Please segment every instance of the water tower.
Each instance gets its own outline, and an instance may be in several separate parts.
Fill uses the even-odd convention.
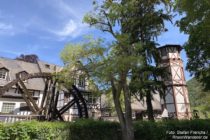
[[[165,79],[164,77],[164,82],[166,86],[165,97],[164,108],[168,110],[168,115],[174,117],[178,119],[190,119],[191,117],[191,113],[189,99],[187,87],[184,73],[183,62],[180,56],[180,52],[183,48],[179,45],[166,45],[159,48],[158,48],[161,55],[161,61],[160,65],[161,67],[165,67],[168,73],[166,77]]]

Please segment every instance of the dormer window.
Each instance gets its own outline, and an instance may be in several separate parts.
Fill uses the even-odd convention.
[[[19,73],[20,78],[24,78],[27,77],[28,73],[25,71],[23,71]],[[26,80],[22,81],[25,82],[29,82]]]
[[[79,79],[78,86],[81,87],[85,88],[85,78],[83,77],[79,77]]]
[[[0,71],[0,79],[5,79],[6,81],[8,74],[8,70],[4,68],[1,68]]]
[[[45,68],[46,68],[50,69],[50,65],[49,64],[45,64]]]

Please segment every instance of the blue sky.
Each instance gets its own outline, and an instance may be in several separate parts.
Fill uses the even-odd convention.
[[[37,54],[41,60],[60,65],[62,65],[62,61],[61,61],[59,56],[60,52],[67,43],[72,42],[78,42],[85,35],[104,36],[101,32],[89,28],[88,25],[83,24],[82,21],[84,14],[92,9],[92,0],[20,0],[1,0],[0,3],[0,56],[4,57],[13,58],[17,57],[21,54]],[[179,32],[179,29],[170,23],[165,23],[169,31],[163,34],[158,38],[158,42],[160,45],[171,44],[178,44],[182,45],[187,41],[187,36]],[[183,50],[181,54],[185,64],[187,60],[186,55]],[[189,73],[185,71],[187,81],[190,78]]]

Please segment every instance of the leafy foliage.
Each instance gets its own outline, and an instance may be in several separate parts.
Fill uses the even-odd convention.
[[[31,122],[20,122],[12,124],[0,124],[0,140],[40,140],[49,140],[53,139],[60,140],[62,139],[62,136],[65,136],[64,139],[67,138],[65,135],[62,135],[66,131],[65,128],[66,128],[65,124],[56,122],[58,123],[41,122],[33,121]]]
[[[73,123],[71,124],[70,129],[70,138],[73,140],[83,140],[81,139],[88,140],[120,140],[120,128],[118,123],[114,122],[97,121],[91,120],[80,120]]]
[[[119,123],[115,122],[98,121],[90,120],[78,120],[75,122],[67,122],[63,123],[55,122],[39,122],[35,121],[31,122],[24,122],[12,124],[0,124],[0,140],[122,140],[120,133],[120,127]],[[207,132],[210,131],[210,120],[183,120],[181,121],[166,121],[158,122],[142,121],[134,123],[135,133],[135,140],[141,140],[139,139],[148,140],[171,140],[173,135],[168,134],[168,132],[173,131],[203,131]],[[202,135],[209,137],[210,135],[209,133]]]
[[[139,0],[105,0],[100,4],[94,0],[94,11],[89,13],[84,17],[84,21],[91,26],[96,28],[104,32],[107,32],[113,36],[114,40],[111,45],[110,50],[107,57],[103,60],[103,64],[106,63],[102,70],[106,76],[105,76],[108,83],[112,91],[115,107],[121,126],[123,130],[123,139],[132,140],[133,138],[132,114],[131,107],[131,95],[129,87],[130,78],[131,79],[136,81],[143,85],[145,85],[141,87],[146,87],[144,81],[149,81],[151,74],[147,74],[147,69],[143,72],[142,77],[141,83],[137,79],[139,78],[134,78],[135,72],[138,73],[138,66],[142,67],[146,67],[152,63],[152,60],[158,61],[157,59],[158,53],[156,48],[156,44],[154,40],[159,34],[166,30],[164,26],[164,20],[170,20],[171,16],[166,12],[165,7],[168,7],[170,5],[170,1],[166,0],[155,0],[151,1]],[[149,109],[148,109],[151,114],[149,118],[153,118],[152,109],[151,99],[149,91],[152,88],[147,88],[147,95],[149,95],[147,99],[148,103]],[[123,94],[123,105],[125,109],[125,113],[123,113],[123,107],[121,107],[121,103],[120,98]],[[153,86],[158,85],[158,84],[154,82]]]
[[[206,112],[208,116],[208,112],[210,113],[210,91],[206,91],[204,90],[204,86],[198,81],[194,78],[190,80],[187,83],[189,95],[191,107],[192,109],[190,110],[195,110],[193,109],[200,111],[199,115],[201,116],[199,117],[206,118],[205,114]],[[210,118],[210,114],[209,115]]]
[[[210,2],[207,0],[177,0],[176,9],[180,14],[183,14],[181,19],[178,23],[180,30],[187,34],[189,34],[189,38],[184,47],[187,53],[189,59],[188,60],[187,68],[190,72],[196,76],[196,78],[203,82],[207,90],[210,86],[210,46],[209,48],[210,42]]]

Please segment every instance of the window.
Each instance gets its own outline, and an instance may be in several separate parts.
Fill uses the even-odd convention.
[[[167,52],[166,48],[162,48],[161,51],[161,56],[167,56]]]
[[[91,104],[95,104],[97,100],[97,97],[94,96],[89,94],[88,97],[88,103]]]
[[[31,95],[35,97],[39,97],[40,94],[34,91],[31,91]]]
[[[50,69],[50,65],[49,64],[45,64],[45,68],[46,68]]]
[[[79,77],[79,79],[78,86],[83,87],[85,87],[85,78],[83,77]]]
[[[20,71],[20,78],[26,78],[28,74],[26,71],[22,71],[21,73]],[[22,81],[25,82],[29,82],[26,80]]]
[[[177,51],[178,50],[174,47],[170,47],[170,52],[172,53],[176,53]]]
[[[7,70],[3,68],[4,69],[0,69],[0,79],[6,79],[8,74],[8,70]]]
[[[30,109],[27,105],[26,103],[21,103],[20,106],[20,111],[30,111]]]
[[[20,73],[20,77],[23,78],[24,78],[29,74],[25,71],[21,72]]]
[[[2,110],[1,112],[4,113],[12,113],[13,112],[15,107],[15,103],[3,103]]]

